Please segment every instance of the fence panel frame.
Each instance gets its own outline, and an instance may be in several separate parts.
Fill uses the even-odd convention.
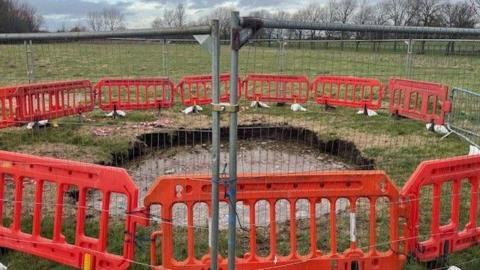
[[[470,104],[469,108],[472,109],[471,106],[477,106],[480,110],[480,106],[475,104],[475,99],[480,101],[480,94],[476,93],[472,91],[456,87],[451,89],[450,94],[450,99],[452,103],[452,109],[447,118],[447,126],[448,130],[454,133],[476,147],[480,149],[480,134],[478,134],[474,131],[468,129],[468,127],[461,126],[461,123],[459,123],[455,120],[459,120],[457,114],[463,114],[467,113],[462,108],[462,104],[458,103],[456,97],[461,93],[467,96],[470,96],[469,100]],[[480,121],[480,111],[473,109],[474,116],[474,120]],[[475,119],[475,111],[477,116]],[[466,121],[464,119],[464,124]]]

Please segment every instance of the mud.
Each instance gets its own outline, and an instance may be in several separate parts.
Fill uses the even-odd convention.
[[[352,143],[339,140],[323,141],[309,130],[292,128],[288,126],[264,128],[260,126],[241,127],[239,131],[238,158],[238,173],[299,173],[304,172],[341,170],[365,168],[369,169],[373,168],[373,161],[363,158]],[[132,160],[127,167],[129,173],[140,187],[140,198],[142,198],[156,179],[164,175],[209,175],[211,171],[211,155],[210,134],[208,130],[188,131],[185,130],[167,133],[156,133],[146,134],[139,138],[145,145],[145,149],[155,149],[154,151]],[[256,206],[256,226],[266,226],[270,223],[269,216],[269,206],[267,202],[259,201]],[[194,210],[194,226],[201,228],[208,227],[208,213],[206,204],[197,204]],[[173,224],[182,227],[187,226],[186,213],[186,207],[182,205],[176,205],[173,210]],[[275,207],[279,214],[274,222],[285,222],[291,220],[288,201],[279,201]],[[249,209],[240,202],[237,206],[237,222],[239,226],[249,226]],[[299,200],[296,205],[297,212],[293,214],[296,219],[304,219],[308,217],[310,204],[306,201]],[[223,141],[221,147],[221,168],[224,173],[228,173],[228,142]],[[226,229],[228,224],[228,205],[224,203],[220,207],[220,229]],[[321,216],[329,213],[330,207],[328,202],[316,206],[316,215]],[[348,209],[348,202],[337,201],[335,209],[340,212]],[[160,222],[160,216],[159,212],[153,214],[154,219]],[[228,134],[226,130],[222,130],[222,139],[226,138]]]
[[[239,140],[237,163],[238,173],[296,173],[317,171],[344,170],[353,168],[353,166],[333,156],[313,150],[308,146],[297,143],[288,143],[271,140]],[[193,146],[176,146],[171,148],[155,151],[155,152],[131,162],[127,169],[129,173],[139,186],[141,191],[140,194],[141,199],[148,189],[158,177],[165,175],[207,175],[211,174],[211,146],[206,144],[200,144]],[[220,157],[221,163],[221,171],[228,174],[228,148],[222,144]]]

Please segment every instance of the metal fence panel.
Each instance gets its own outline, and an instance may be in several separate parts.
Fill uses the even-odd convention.
[[[452,111],[448,116],[447,125],[450,130],[477,147],[480,147],[480,94],[467,90],[459,88],[453,88],[451,92],[450,98],[453,104]]]

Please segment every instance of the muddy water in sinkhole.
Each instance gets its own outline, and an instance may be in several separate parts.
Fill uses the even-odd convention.
[[[311,146],[299,143],[274,140],[240,140],[238,148],[238,173],[296,173],[318,171],[345,170],[353,167],[336,157],[313,150]],[[140,198],[144,197],[149,188],[160,175],[211,175],[211,145],[203,144],[189,146],[177,146],[155,151],[131,162],[127,168],[129,173],[140,188]],[[266,226],[268,222],[269,210],[266,202],[259,202],[256,207],[257,224]],[[207,206],[203,204],[195,208],[195,225],[204,227],[207,223]],[[174,215],[173,223],[182,226],[186,226],[186,209],[182,207],[174,207],[173,211]],[[222,144],[221,151],[221,170],[228,173],[228,149],[227,144]],[[225,203],[220,206],[220,228],[227,227],[228,207]],[[296,208],[300,211],[295,215],[299,218],[308,215],[308,201],[299,201]],[[238,204],[238,212],[241,219],[248,225],[248,208]],[[326,206],[316,208],[319,215],[327,213],[330,209]],[[288,201],[279,201],[276,207],[288,207]],[[346,205],[340,201],[337,205],[337,210],[345,209]],[[289,220],[289,215],[279,217],[279,222]]]

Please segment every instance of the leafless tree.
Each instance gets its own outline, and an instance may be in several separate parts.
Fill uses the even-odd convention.
[[[478,15],[479,14],[480,16],[480,0],[471,0],[472,2],[472,4]]]
[[[165,27],[174,27],[175,25],[175,10],[173,9],[164,9],[162,17],[163,25]]]
[[[424,26],[441,26],[442,20],[441,18],[442,4],[441,0],[420,0],[419,2],[418,19],[418,24]]]
[[[96,11],[92,11],[87,14],[87,23],[88,25],[92,31],[103,31],[105,30],[105,26],[103,18],[101,12]]]
[[[218,19],[219,21],[219,29],[221,38],[226,39],[228,39],[230,35],[230,22],[231,12],[235,9],[232,7],[219,7],[214,10],[210,15],[210,20],[213,19]]]
[[[174,18],[174,21],[173,26],[179,28],[184,27],[186,19],[186,11],[184,5],[181,3],[179,3],[175,9],[173,14]]]
[[[0,0],[0,32],[35,32],[39,31],[41,26],[43,23],[43,17],[37,14],[36,10],[29,5],[25,3],[14,0]]]
[[[80,24],[77,24],[68,31],[70,32],[86,32],[87,30],[88,29],[84,26]]]
[[[115,31],[123,29],[124,27],[125,16],[119,9],[115,8],[108,8],[103,10],[103,15],[105,26],[108,31]]]
[[[369,4],[367,0],[362,0],[358,8],[356,13],[354,14],[353,19],[352,21],[356,24],[365,25],[371,25],[376,23],[376,14],[380,12],[375,12],[375,6],[371,4]],[[357,32],[356,34],[356,38],[359,39],[364,39],[367,33],[363,32]],[[357,40],[356,45],[356,49],[358,50],[360,44]]]
[[[442,4],[441,10],[441,14],[444,25],[449,27],[468,28],[474,28],[478,20],[476,16],[475,8],[470,3],[466,1],[461,2],[446,2]]]
[[[164,27],[164,23],[161,17],[157,17],[152,21],[151,26],[152,28],[156,29]]]
[[[353,22],[357,24],[363,24],[361,25],[368,24],[375,24],[376,14],[381,12],[376,11],[374,6],[370,4],[367,0],[362,0],[362,1],[359,6],[357,11],[353,17]]]
[[[416,14],[419,8],[419,0],[383,0],[380,4],[380,11],[390,23],[396,26],[410,25],[414,25],[416,22]]]
[[[291,14],[287,12],[281,10],[277,10],[273,15],[273,17],[277,19],[282,21],[286,21],[291,19]],[[278,39],[284,38],[288,38],[290,39],[293,32],[282,29],[275,29],[274,34],[274,36]]]
[[[301,16],[304,16],[306,21],[312,23],[317,23],[326,22],[326,9],[317,3],[311,3],[303,9],[301,11]],[[318,31],[312,30],[310,32],[310,39],[314,39],[317,35]]]
[[[300,9],[302,10],[299,10],[292,15],[292,20],[294,21],[303,22],[307,22],[306,10],[304,9]],[[301,30],[294,30],[294,35],[295,39],[299,39],[300,40],[304,38],[304,33],[307,31]]]
[[[443,23],[444,25],[449,27],[470,28],[474,28],[478,20],[477,15],[474,7],[471,3],[466,1],[460,2],[445,2],[442,6],[441,10]],[[455,49],[455,42],[452,40],[447,43],[446,52],[447,55],[454,53]]]
[[[125,16],[119,9],[115,8],[105,8],[104,10],[98,11],[89,12],[87,15],[87,23],[92,31],[116,31],[124,29]]]
[[[350,22],[352,18],[355,13],[357,6],[357,0],[331,0],[331,5],[336,8],[335,9],[335,17],[336,21],[343,23],[345,23]]]

